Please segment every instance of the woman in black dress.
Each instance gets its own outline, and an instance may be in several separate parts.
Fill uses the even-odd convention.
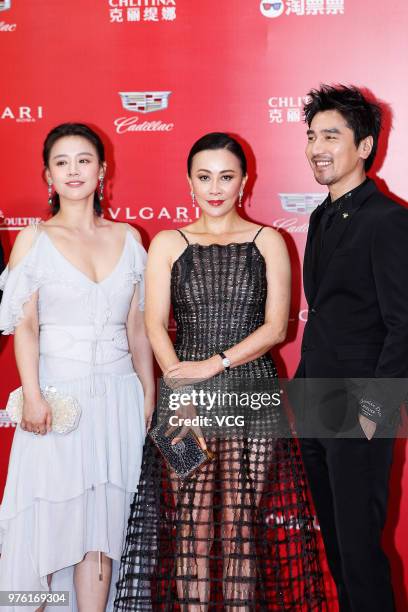
[[[323,610],[325,598],[311,511],[308,503],[304,473],[296,443],[289,435],[281,406],[270,405],[260,418],[258,410],[247,410],[245,428],[194,428],[203,445],[215,454],[215,458],[183,483],[168,467],[151,441],[146,442],[140,485],[132,506],[116,601],[116,610],[182,610],[186,612],[270,610]],[[159,420],[169,403],[169,395],[177,385],[192,382],[207,391],[260,390],[271,393],[278,391],[277,372],[268,350],[284,340],[288,321],[290,297],[290,264],[284,241],[277,231],[245,220],[239,213],[247,177],[246,157],[238,142],[225,134],[212,132],[195,143],[188,158],[188,178],[193,200],[201,209],[200,219],[180,230],[162,231],[154,238],[150,248],[147,271],[146,325],[152,346],[168,386],[159,399]],[[171,304],[178,327],[174,345],[167,331]],[[177,439],[181,440],[188,428],[183,428]]]

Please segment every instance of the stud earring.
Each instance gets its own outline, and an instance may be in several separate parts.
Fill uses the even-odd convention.
[[[192,206],[193,204],[194,208],[196,206],[195,201],[195,195],[193,191],[191,191]]]
[[[99,199],[101,202],[104,198],[104,177],[102,174],[99,178]]]
[[[243,193],[242,189],[239,193],[239,196],[238,201],[239,199],[238,206],[241,207],[242,207]]]
[[[50,182],[48,182],[48,202],[49,206],[52,206],[53,204],[52,184],[51,182]]]

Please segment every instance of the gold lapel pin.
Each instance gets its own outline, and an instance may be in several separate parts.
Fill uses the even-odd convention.
[[[342,215],[344,219],[348,218],[349,214],[350,213],[344,212]]]

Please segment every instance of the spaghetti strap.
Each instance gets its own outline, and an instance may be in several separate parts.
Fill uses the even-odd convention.
[[[266,226],[261,226],[258,230],[256,234],[253,239],[253,241],[254,243],[256,239],[260,233],[264,228]]]
[[[177,229],[176,231],[177,231],[181,234],[188,245],[191,243],[189,241],[183,232],[181,230]]]

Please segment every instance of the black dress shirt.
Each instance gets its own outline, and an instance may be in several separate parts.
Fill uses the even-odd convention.
[[[334,202],[329,195],[325,203],[325,209],[321,217],[319,226],[320,232],[319,231],[320,239],[320,249],[326,240],[330,240],[330,232],[335,225],[341,221],[341,215],[347,215],[349,210],[348,205],[361,189],[366,185],[369,180],[367,177],[365,181],[352,190],[339,197]]]

